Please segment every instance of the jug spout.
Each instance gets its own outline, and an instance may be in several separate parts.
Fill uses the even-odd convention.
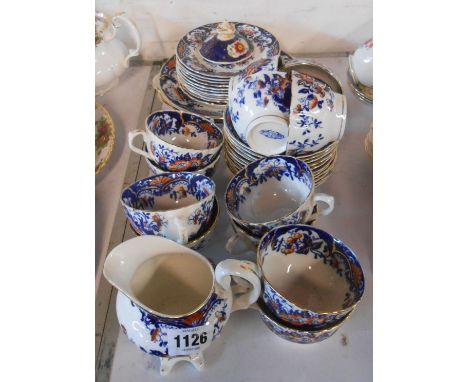
[[[192,250],[163,237],[148,235],[134,238],[120,244],[109,253],[104,264],[103,273],[108,282],[129,298],[134,303],[148,312],[158,316],[167,316],[176,315],[176,312],[164,312],[158,311],[161,307],[154,300],[155,292],[152,286],[158,284],[168,285],[174,280],[173,276],[178,270],[168,267],[167,259],[174,259],[186,255],[192,255],[206,263],[203,270],[197,273],[203,273],[203,282],[197,284],[196,277],[191,280],[185,280],[188,286],[192,280],[195,286],[207,294],[207,299],[214,283],[214,273],[210,264],[203,256]],[[155,272],[158,270],[164,269],[157,277]],[[188,263],[184,261],[185,268],[190,267]],[[191,272],[190,268],[187,272]]]

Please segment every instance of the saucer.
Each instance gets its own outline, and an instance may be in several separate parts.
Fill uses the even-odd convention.
[[[258,310],[261,316],[261,318],[270,331],[281,338],[288,341],[301,344],[308,344],[317,343],[331,337],[342,325],[348,318],[351,315],[352,311],[340,320],[332,325],[319,330],[311,330],[299,329],[291,326],[277,318],[266,306],[264,302],[259,298],[254,309]]]
[[[211,215],[207,224],[201,227],[199,232],[197,233],[196,237],[190,238],[188,243],[184,245],[189,248],[194,250],[198,250],[202,248],[207,244],[211,237],[214,231],[217,224],[220,212],[220,208],[216,196],[215,196]],[[134,230],[131,224],[128,225],[136,236],[142,236]]]
[[[115,129],[113,120],[107,110],[103,106],[96,102],[95,107],[95,175],[99,174],[108,162],[112,153],[115,142]]]

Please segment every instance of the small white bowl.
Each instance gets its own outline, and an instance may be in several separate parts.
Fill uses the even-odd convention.
[[[232,122],[236,131],[243,142],[249,145],[253,151],[265,155],[272,155],[284,153],[287,146],[289,109],[291,98],[291,82],[286,72],[262,70],[260,72],[231,80],[229,94],[229,106],[231,113]]]

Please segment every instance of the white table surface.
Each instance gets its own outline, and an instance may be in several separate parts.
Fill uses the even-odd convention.
[[[114,382],[167,380],[172,381],[316,381],[363,382],[372,380],[372,163],[364,150],[364,139],[372,119],[372,106],[360,102],[353,94],[346,81],[346,57],[316,58],[333,70],[342,82],[348,101],[348,117],[346,130],[339,147],[339,156],[334,172],[318,190],[335,196],[335,209],[331,215],[319,218],[316,225],[341,239],[355,251],[362,265],[366,279],[366,288],[364,296],[354,313],[332,338],[320,343],[309,345],[294,344],[277,337],[268,330],[254,310],[240,311],[233,314],[221,335],[205,352],[206,369],[199,373],[188,363],[177,364],[169,376],[163,377],[159,375],[159,359],[142,352],[120,331],[111,357],[106,360],[110,369],[110,379]],[[96,259],[105,254],[123,180],[128,153],[123,132],[135,128],[146,83],[149,69],[144,67],[131,68],[125,83],[104,97],[105,101],[99,101],[109,108],[118,129],[118,143],[110,165],[104,172],[104,178],[96,183]],[[224,248],[225,243],[233,233],[222,202],[227,181],[233,176],[222,162],[214,178],[217,185],[217,195],[222,211],[213,239],[201,252],[216,263],[228,256]],[[253,253],[245,253],[238,257],[253,259]],[[108,312],[115,315],[115,307],[112,302]]]

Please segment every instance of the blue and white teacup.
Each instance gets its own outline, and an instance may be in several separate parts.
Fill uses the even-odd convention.
[[[215,198],[215,184],[213,180],[201,174],[186,172],[165,173],[139,180],[122,191],[121,202],[127,217],[135,231],[140,235],[156,235],[168,238],[181,244],[185,244],[195,237],[210,218]]]
[[[330,86],[320,80],[305,74],[299,73],[293,70],[291,73],[292,91],[289,124],[290,122],[287,150],[288,155],[296,155],[305,153],[318,151],[330,143],[341,139],[344,133],[346,121],[347,108],[346,97],[333,91]]]
[[[286,323],[302,329],[312,330],[327,327],[339,321],[353,310],[362,297],[365,285],[363,271],[355,255],[344,243],[322,230],[306,225],[286,225],[272,230],[263,237],[258,247],[257,254],[257,263],[262,273],[263,290],[261,298],[267,307],[280,319]]]
[[[265,155],[283,154],[286,150],[289,126],[288,128],[289,109],[291,98],[291,82],[287,73],[263,70],[257,73],[238,79],[231,80],[229,91],[229,106],[234,127],[240,138],[256,152]]]
[[[306,163],[296,158],[288,156],[271,156],[252,162],[233,177],[228,185],[225,198],[228,214],[234,221],[253,235],[259,237],[276,227],[282,225],[296,223],[305,223],[311,220],[315,205],[319,201],[326,203],[328,207],[320,211],[320,215],[327,215],[333,211],[334,205],[334,198],[330,195],[319,193],[314,193],[314,182],[312,172]]]
[[[138,129],[128,133],[129,147],[135,152],[155,162],[161,168],[168,171],[195,171],[203,168],[210,164],[219,153],[223,144],[223,133],[213,122],[194,114],[175,111],[158,111],[148,116],[146,120],[146,127],[145,131]],[[133,144],[134,138],[140,135],[143,137],[149,152],[144,151]]]

